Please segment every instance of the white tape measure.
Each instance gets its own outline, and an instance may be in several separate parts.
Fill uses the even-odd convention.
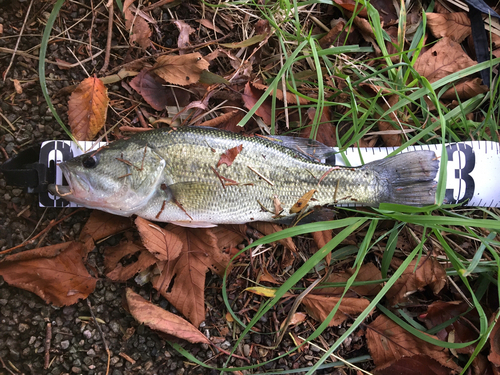
[[[445,197],[448,204],[462,204],[466,206],[487,207],[500,207],[500,143],[485,141],[471,141],[446,144],[446,149],[448,158],[447,171],[446,192]],[[42,144],[40,155],[40,162],[46,165],[50,171],[49,176],[53,177],[53,183],[63,184],[63,173],[56,167],[58,163],[65,161],[84,153],[72,141],[47,141]],[[349,148],[342,153],[352,166],[358,166],[372,161],[381,159],[393,152],[396,148]],[[68,202],[47,192],[39,194],[40,207],[77,207],[74,203]],[[441,156],[442,145],[418,145],[409,147],[402,152],[409,152],[419,150],[431,150],[435,152],[437,157]],[[107,143],[80,142],[81,147],[87,152],[99,148]],[[336,165],[346,166],[343,156],[339,153],[336,157]],[[334,147],[332,151],[338,152]]]

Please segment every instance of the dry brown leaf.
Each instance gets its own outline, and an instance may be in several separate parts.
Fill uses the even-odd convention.
[[[415,70],[421,75],[428,79],[431,83],[458,71],[472,66],[476,64],[463,50],[460,45],[449,38],[443,38],[430,49],[419,56],[414,66]]]
[[[12,79],[12,81],[14,85],[15,90],[17,94],[22,94],[23,90],[21,85],[19,81],[20,80],[14,79]]]
[[[450,369],[443,366],[433,359],[426,355],[415,355],[410,357],[403,357],[385,367],[379,369],[374,371],[374,375],[398,374],[411,375],[450,375]]]
[[[328,315],[339,301],[340,297],[308,294],[302,301],[303,304],[308,314],[314,319],[319,322],[323,322],[327,317]],[[329,327],[339,325],[347,319],[356,315],[364,311],[369,306],[370,302],[369,300],[358,298],[348,298],[344,297],[338,310],[328,325]]]
[[[244,92],[242,95],[242,99],[246,108],[250,110],[253,108],[264,92],[255,88],[248,82],[247,83],[244,88]],[[272,109],[270,97],[266,99],[256,110],[255,114],[262,118],[265,124],[270,125],[272,118]],[[276,115],[282,111],[276,110]]]
[[[238,110],[230,110],[232,111],[223,114],[212,119],[206,121],[198,125],[199,126],[213,127],[217,127],[226,123],[230,120],[237,116],[237,114],[241,112]]]
[[[217,164],[217,168],[224,164],[230,167],[239,153],[243,150],[243,145],[242,144],[229,149],[221,155],[220,159]]]
[[[139,322],[157,331],[186,340],[192,343],[205,343],[211,345],[210,341],[190,323],[184,319],[157,306],[147,301],[127,287],[126,292],[126,299],[131,315]]]
[[[80,299],[84,299],[94,291],[97,280],[88,273],[83,261],[88,251],[83,243],[72,241],[37,249],[29,250],[16,254],[8,256],[0,263],[0,273],[6,282],[13,286],[33,292],[47,302],[59,306],[65,306],[74,304]]]
[[[183,56],[183,49],[185,49],[190,46],[189,37],[189,35],[193,34],[196,30],[195,30],[189,25],[183,21],[179,20],[177,20],[173,22],[177,27],[179,29],[178,44],[178,48],[180,49],[179,53]]]
[[[454,318],[467,311],[468,305],[464,302],[455,301],[451,302],[436,301],[429,305],[428,308],[427,313],[420,317],[423,318],[427,328],[431,329],[453,318]],[[435,334],[440,340],[449,342],[460,343],[470,342],[476,340],[477,336],[476,327],[473,326],[470,319],[465,318],[460,318],[440,331]],[[455,349],[458,353],[471,354],[474,350],[476,345],[471,345],[464,348],[459,348]]]
[[[89,77],[80,83],[70,97],[68,105],[68,118],[72,133],[77,140],[92,140],[104,125],[106,120],[107,108],[109,101],[107,94],[107,90],[101,80],[95,77]]]
[[[417,260],[413,260],[401,276],[387,293],[386,296],[391,305],[395,305],[406,300],[409,295],[427,286],[431,288],[436,295],[446,284],[446,273],[443,267],[437,260],[431,257],[422,257],[417,267],[415,267]],[[391,265],[394,269],[398,268],[404,261],[393,257]]]
[[[95,242],[100,240],[121,232],[131,227],[133,222],[128,218],[114,215],[98,210],[93,210],[90,216],[82,230],[78,240],[83,241],[89,234]]]
[[[124,282],[133,277],[138,273],[146,269],[157,262],[156,257],[149,252],[145,247],[132,241],[125,241],[115,246],[106,248],[104,254],[104,262],[106,271],[106,277],[114,281]],[[134,255],[137,255],[137,260],[131,263],[128,262],[129,258]],[[124,267],[120,262],[122,259],[128,261]]]
[[[300,198],[297,201],[290,209],[289,211],[291,214],[300,212],[304,210],[308,205],[309,202],[312,198],[314,194],[317,190],[315,189],[311,189],[311,190],[307,192]]]
[[[490,347],[490,353],[488,356],[488,360],[492,361],[491,362],[497,366],[500,366],[500,323],[496,322],[494,327],[489,337]]]
[[[145,49],[151,46],[151,42],[150,38],[152,33],[147,22],[142,17],[138,15],[134,15],[130,9],[130,6],[133,4],[135,0],[125,0],[123,7],[123,12],[125,16],[125,28],[129,31],[130,35],[130,43],[137,43],[141,48]]]
[[[211,21],[213,20],[205,19],[198,19],[197,22],[198,22],[205,27],[216,32],[220,34],[223,34],[223,31],[216,25]]]
[[[217,238],[210,229],[192,228],[186,228],[173,225],[168,225],[165,229],[178,237],[183,244],[183,248],[179,257],[172,261],[162,262],[159,266],[162,274],[154,280],[153,286],[191,322],[198,327],[205,318],[204,296],[205,274],[208,267],[221,276],[229,263],[229,256],[221,252],[218,246]]]
[[[355,280],[356,282],[364,281],[381,280],[382,278],[381,271],[372,263],[368,263],[361,266],[361,268]],[[368,285],[353,286],[349,289],[358,295],[365,296],[370,296],[375,295],[381,290],[381,284],[366,284]],[[349,278],[355,273],[355,269],[350,268],[345,271],[338,273],[332,273],[325,283],[346,283]],[[314,290],[315,294],[340,295],[344,292],[345,287],[328,287],[326,288],[321,288]]]
[[[143,69],[135,78],[130,81],[130,86],[143,97],[145,101],[155,109],[159,111],[165,110],[166,106],[178,105],[182,107],[186,106],[190,101],[190,93],[177,87],[166,87],[164,81],[154,75],[147,70]]]
[[[194,53],[177,56],[173,55],[160,56],[157,60],[152,69],[152,71],[167,82],[179,85],[184,86],[196,83],[200,80],[201,73],[209,67],[209,63],[201,57],[201,53]]]
[[[290,319],[288,327],[292,327],[303,322],[307,319],[307,315],[305,313],[301,312],[297,312],[295,313],[294,313],[291,319]],[[283,321],[281,325],[280,324],[280,329],[283,329],[286,321]]]
[[[324,245],[325,246],[329,241],[333,239],[333,234],[332,230],[326,230],[322,231],[316,231],[312,233],[313,237],[314,240],[319,251]],[[330,265],[331,261],[331,252],[330,252],[325,256],[324,260],[326,265]]]
[[[139,232],[144,245],[158,260],[165,261],[177,259],[183,247],[183,244],[177,235],[153,223],[137,216],[135,223]]]
[[[466,81],[461,82],[450,88],[441,96],[441,99],[445,99],[456,100],[458,95],[458,98],[462,100],[466,100],[488,91],[488,87],[482,84],[482,78],[474,78]]]
[[[366,337],[370,353],[375,364],[378,370],[386,367],[398,360],[404,357],[410,357],[414,355],[426,355],[432,358],[442,365],[450,369],[457,370],[461,368],[454,363],[449,354],[447,349],[445,348],[430,344],[418,338],[405,330],[384,315],[379,315],[367,328]],[[428,335],[427,336],[435,338],[434,336]]]
[[[446,14],[436,13],[426,13],[428,27],[432,33],[436,38],[447,37],[460,44],[465,38],[471,34],[471,22],[466,12],[455,12]]]

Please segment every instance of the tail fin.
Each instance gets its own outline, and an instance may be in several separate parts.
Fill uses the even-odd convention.
[[[401,154],[367,164],[364,166],[377,172],[383,182],[387,182],[387,187],[386,196],[382,198],[381,203],[394,203],[418,206],[424,205],[435,204],[435,198],[437,182],[434,180],[437,174],[439,167],[439,162],[434,151],[415,151]]]

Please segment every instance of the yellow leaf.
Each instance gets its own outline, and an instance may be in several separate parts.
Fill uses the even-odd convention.
[[[312,189],[306,193],[291,207],[290,211],[291,215],[293,213],[297,213],[301,211],[306,207],[307,207],[308,203],[311,199],[314,194],[317,190],[316,189]]]
[[[274,297],[277,289],[273,288],[261,287],[249,287],[244,290],[252,293],[266,297]]]

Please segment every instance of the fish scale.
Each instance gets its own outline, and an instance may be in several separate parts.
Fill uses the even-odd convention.
[[[291,216],[290,210],[304,194],[314,189],[313,199],[309,200],[309,207],[320,205],[355,202],[364,205],[375,206],[382,202],[418,205],[433,204],[435,197],[435,178],[439,164],[433,152],[423,151],[408,153],[367,164],[358,168],[335,167],[311,160],[308,156],[275,142],[259,137],[248,137],[211,128],[184,127],[176,130],[162,129],[137,134],[126,140],[117,141],[97,152],[80,156],[60,165],[71,186],[64,197],[85,206],[123,215],[136,215],[152,220],[172,222],[188,226],[209,226],[225,223],[242,223],[259,220],[272,221],[276,219],[274,204],[275,197],[279,200],[283,209],[282,216]],[[243,147],[230,166],[223,164],[217,167],[221,156],[230,149],[241,145]],[[87,169],[84,163],[90,156],[97,164]],[[133,207],[116,204],[120,201],[134,201]]]

